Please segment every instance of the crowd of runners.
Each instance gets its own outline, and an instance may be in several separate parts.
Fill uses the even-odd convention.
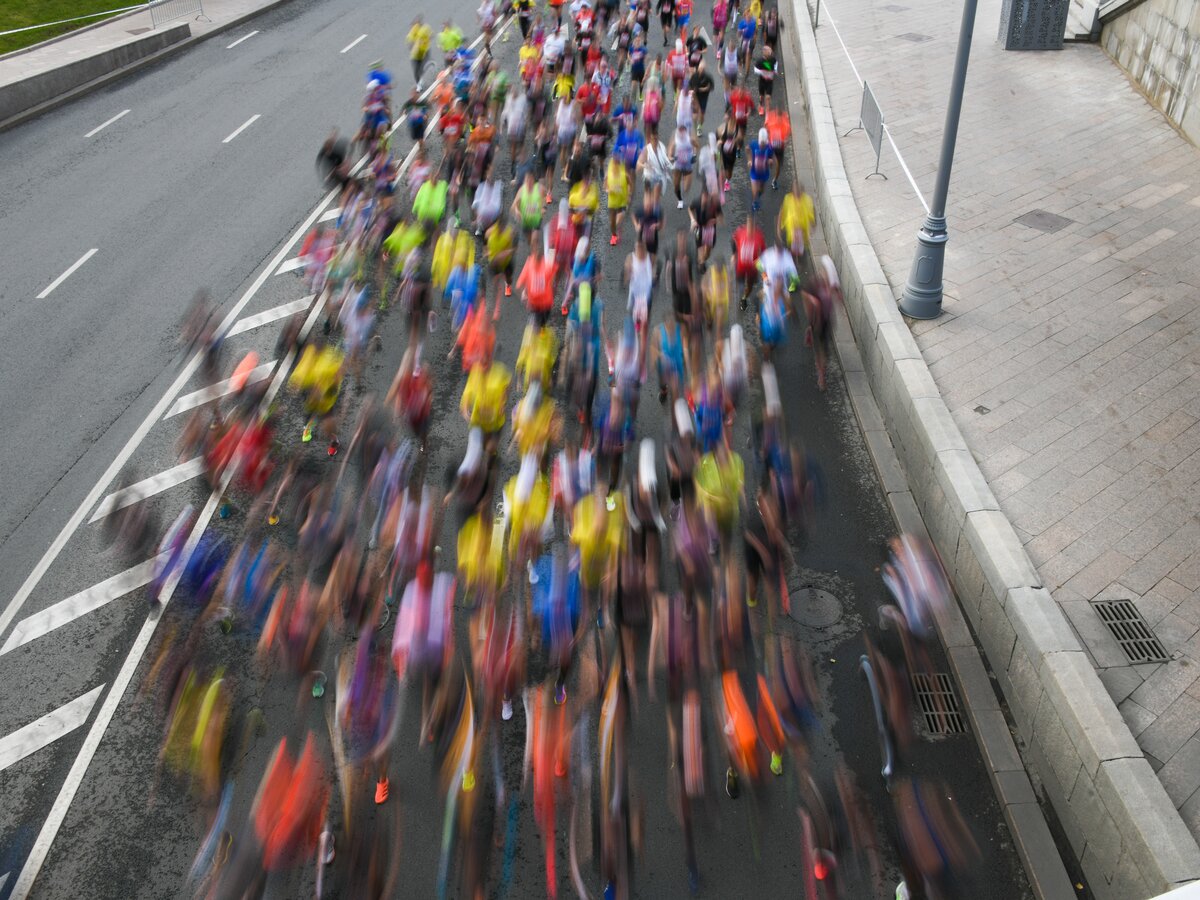
[[[790,116],[775,88],[782,56],[779,10],[752,0],[693,8],[692,0],[500,3],[484,0],[475,43],[448,21],[438,33],[418,18],[407,33],[414,85],[409,93],[381,63],[368,72],[360,129],[349,141],[332,134],[318,155],[322,177],[339,190],[339,217],[306,237],[301,258],[317,308],[284,328],[277,351],[289,369],[281,398],[252,377],[258,358],[237,360],[232,398],[198,409],[181,440],[186,458],[201,454],[224,515],[245,516],[239,543],[211,531],[189,547],[190,508],[159,537],[136,505],[112,517],[113,535],[130,554],[158,542],[153,598],[178,586],[196,611],[192,627],[163,641],[149,683],[168,686],[162,766],[191,783],[208,818],[190,882],[200,896],[258,896],[280,871],[315,864],[318,897],[333,865],[344,897],[403,896],[398,792],[391,765],[397,754],[430,756],[441,791],[439,896],[503,896],[512,879],[520,804],[532,802],[548,896],[630,898],[645,840],[640,818],[646,794],[670,796],[686,850],[681,870],[692,893],[704,890],[692,827],[734,801],[753,804],[791,767],[803,798],[793,830],[806,898],[846,896],[841,872],[854,865],[863,883],[899,896],[946,897],[978,851],[944,784],[906,777],[899,763],[912,740],[909,673],[927,671],[936,607],[952,600],[934,551],[912,536],[896,539],[883,578],[896,603],[881,610],[880,629],[901,634],[887,652],[869,643],[862,657],[894,809],[870,809],[848,768],[839,767],[830,790],[809,774],[808,741],[823,719],[816,674],[802,646],[774,624],[789,608],[795,539],[819,521],[820,474],[785,418],[780,354],[811,354],[822,391],[840,282],[831,260],[811,253],[814,205],[791,167]],[[328,734],[280,742],[260,780],[248,820],[235,816],[230,758],[262,722],[236,706],[222,671],[196,654],[197,634],[208,625],[255,635],[260,660],[326,706]],[[407,341],[386,396],[363,395],[366,362],[389,316],[406,321]],[[630,732],[662,709],[669,741],[662,771],[631,775]],[[222,339],[201,301],[186,328],[208,374],[222,377]],[[445,473],[430,468],[432,424],[465,448]],[[524,736],[520,777],[505,772],[498,747],[510,729]],[[497,350],[497,323],[525,320],[520,346]],[[449,353],[462,375],[434,382],[432,355]],[[304,426],[285,434],[280,402],[304,407]],[[461,423],[432,422],[434,411],[458,395]],[[506,71],[497,45],[519,40],[517,71]],[[766,191],[782,197],[778,217],[761,216]],[[398,740],[402,722],[417,722],[419,745]],[[884,858],[899,860],[903,881],[888,880]]]

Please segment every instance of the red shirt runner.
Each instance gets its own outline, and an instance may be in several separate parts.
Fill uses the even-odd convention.
[[[733,238],[735,253],[735,265],[737,277],[748,278],[753,275],[757,261],[765,249],[765,241],[761,230],[757,228],[751,229],[746,225],[742,225],[735,231]]]
[[[544,257],[538,262],[531,256],[526,262],[518,278],[517,286],[525,291],[530,311],[537,313],[547,313],[553,308],[553,280],[555,265],[554,260]]]

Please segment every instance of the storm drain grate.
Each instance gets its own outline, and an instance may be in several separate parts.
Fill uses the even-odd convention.
[[[1098,601],[1092,603],[1093,607],[1132,663],[1160,663],[1169,661],[1169,657],[1164,647],[1144,620],[1133,601],[1127,599]]]
[[[912,675],[912,684],[917,705],[921,713],[925,729],[932,735],[961,734],[966,732],[966,727],[951,677],[946,673],[936,673],[929,675],[919,673]]]
[[[932,40],[932,36],[924,34],[911,32],[898,35],[897,38],[916,43],[920,43]]]

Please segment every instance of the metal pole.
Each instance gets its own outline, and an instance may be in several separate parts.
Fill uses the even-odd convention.
[[[814,32],[819,25],[820,5],[821,0],[816,0],[816,5],[814,23]]]
[[[900,309],[907,316],[919,319],[933,319],[941,313],[945,246],[948,239],[945,210],[977,5],[977,0],[964,0],[964,4],[952,83],[948,103],[935,190],[931,209],[917,237],[917,247],[911,270],[900,301]]]

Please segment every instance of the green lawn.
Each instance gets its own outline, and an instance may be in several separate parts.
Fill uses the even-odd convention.
[[[53,22],[132,5],[138,0],[0,0],[0,32],[44,23]],[[11,52],[102,20],[102,16],[58,26],[37,29],[0,37],[0,54]]]

